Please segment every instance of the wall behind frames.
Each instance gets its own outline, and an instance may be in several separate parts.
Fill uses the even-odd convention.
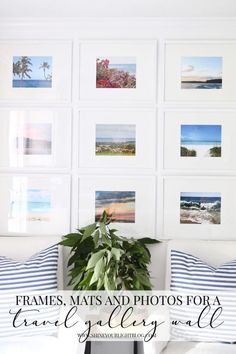
[[[146,20],[108,20],[101,21],[96,20],[66,21],[55,20],[50,21],[15,21],[7,20],[0,25],[1,33],[1,40],[60,40],[65,39],[71,41],[73,49],[72,72],[72,100],[66,104],[59,102],[43,104],[45,108],[64,108],[71,109],[73,114],[72,161],[72,167],[62,170],[57,170],[58,174],[68,175],[71,179],[72,188],[71,199],[71,230],[77,225],[78,215],[78,178],[85,176],[96,177],[104,174],[111,177],[140,176],[149,176],[155,178],[157,187],[155,194],[156,202],[155,207],[152,211],[156,227],[156,237],[163,238],[163,182],[166,176],[214,176],[235,177],[235,171],[220,171],[215,170],[209,171],[200,170],[191,171],[174,169],[170,171],[163,168],[163,149],[164,145],[163,128],[163,116],[166,111],[199,111],[203,112],[220,111],[234,111],[236,107],[235,102],[225,103],[214,102],[210,103],[193,103],[189,102],[167,103],[163,102],[164,92],[164,71],[165,63],[164,48],[165,40],[172,39],[181,41],[186,39],[203,41],[212,40],[230,40],[236,38],[236,26],[234,21],[227,20],[164,20],[160,19]],[[157,88],[156,100],[137,109],[151,110],[155,112],[157,126],[156,135],[156,145],[153,153],[156,157],[156,166],[153,170],[134,169],[132,173],[119,169],[115,170],[94,168],[78,168],[78,156],[79,112],[88,110],[95,111],[108,109],[104,101],[98,105],[84,102],[78,100],[80,82],[79,63],[81,58],[79,44],[89,42],[93,40],[134,40],[151,40],[158,47],[156,64],[157,74],[156,84]],[[152,266],[153,281],[157,289],[163,287],[163,268],[165,241],[161,244],[152,248],[153,261]],[[21,101],[17,103],[1,102],[1,108],[17,108],[24,105]],[[111,109],[118,112],[121,105],[117,104]],[[36,106],[32,100],[26,104],[32,107]],[[42,173],[51,174],[50,170],[45,169]],[[124,109],[127,110],[138,108],[133,106]],[[18,170],[12,170],[10,174],[16,174]],[[32,172],[28,169],[27,173]]]

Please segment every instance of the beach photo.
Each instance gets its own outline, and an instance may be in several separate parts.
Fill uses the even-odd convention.
[[[17,153],[23,155],[52,155],[52,125],[48,123],[22,123],[19,127],[17,134],[18,134],[15,139],[16,149]]]
[[[185,125],[181,125],[181,140],[180,157],[197,157],[201,158],[208,157],[221,157],[222,130],[222,125],[194,125],[196,124],[187,125],[183,124]]]
[[[136,148],[136,124],[96,124],[96,156],[135,156]]]
[[[221,193],[205,192],[180,192],[180,224],[221,224]]]
[[[13,88],[52,88],[52,56],[13,56],[13,79],[12,84]]]
[[[189,57],[182,57],[181,78],[181,89],[222,89],[222,79],[223,61],[222,57],[212,57],[208,56],[204,57],[198,56],[193,56]]]
[[[107,57],[103,58],[96,58],[96,88],[136,88],[136,59],[133,57]]]
[[[95,191],[95,221],[99,220],[104,210],[109,214],[112,214],[113,222],[128,223],[135,223],[135,191]]]
[[[50,221],[51,201],[51,196],[49,190],[35,189],[27,189],[21,193],[18,191],[12,191],[12,196],[10,210],[10,217],[15,218],[23,218],[29,221]]]

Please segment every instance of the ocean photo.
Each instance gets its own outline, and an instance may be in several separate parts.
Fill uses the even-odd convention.
[[[49,190],[35,189],[28,189],[20,193],[16,191],[12,193],[13,197],[11,203],[11,217],[16,218],[23,218],[29,221],[50,221],[51,201],[51,196]]]
[[[135,223],[135,191],[95,191],[95,221],[99,220],[104,210],[109,214],[112,214],[112,219],[113,217],[114,222],[127,223]]]
[[[180,157],[197,157],[201,158],[210,157],[221,157],[222,130],[222,125],[181,125],[181,140]]]
[[[96,156],[135,156],[136,148],[136,126],[132,124],[96,124]]]
[[[52,125],[48,123],[23,123],[18,130],[18,135],[16,138],[16,149],[18,154],[25,155],[52,155]]]
[[[52,56],[13,56],[13,79],[12,84],[13,88],[52,88]]]
[[[222,89],[222,79],[223,61],[222,57],[212,57],[208,56],[206,57],[197,56],[193,57],[182,57],[181,80],[181,89]]]
[[[108,58],[97,58],[96,63],[96,88],[136,88],[136,59],[132,57],[110,57]]]
[[[180,192],[180,224],[221,224],[221,193],[205,192]]]

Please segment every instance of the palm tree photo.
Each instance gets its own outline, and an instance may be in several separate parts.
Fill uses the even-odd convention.
[[[26,78],[30,79],[31,77],[29,73],[33,72],[31,71],[33,70],[29,67],[32,66],[31,58],[27,56],[22,56],[17,62],[13,63],[13,75],[16,76],[16,75],[20,77],[21,80],[23,80]]]
[[[50,68],[50,64],[49,66],[48,62],[44,62],[40,65],[39,69],[42,69],[44,73],[44,76],[45,80],[50,80],[52,79],[52,75],[48,74],[46,76],[46,70],[49,70]]]

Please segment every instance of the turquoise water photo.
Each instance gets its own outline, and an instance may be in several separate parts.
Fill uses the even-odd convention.
[[[14,196],[11,203],[11,213],[12,217],[16,218],[23,217],[28,221],[50,221],[50,214],[52,206],[51,205],[51,194],[49,190],[37,189],[28,189],[20,193],[15,192],[13,195]]]
[[[222,126],[220,125],[190,124],[181,125],[181,142],[180,157],[200,157],[202,158],[207,157],[221,157],[222,128]]]

